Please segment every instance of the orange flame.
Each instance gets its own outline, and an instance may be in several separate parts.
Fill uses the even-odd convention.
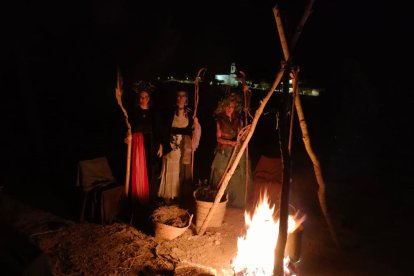
[[[245,215],[246,233],[243,237],[239,237],[237,243],[237,255],[232,262],[232,266],[235,273],[241,273],[245,275],[273,275],[275,247],[277,243],[279,228],[279,219],[274,219],[274,213],[275,205],[271,206],[269,200],[266,190],[255,209],[253,216],[250,216],[246,211]],[[299,217],[297,212],[294,216],[289,215],[288,222],[288,233],[291,233],[297,229],[305,219],[305,216]]]

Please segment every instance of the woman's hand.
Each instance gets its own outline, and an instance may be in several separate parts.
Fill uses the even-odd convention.
[[[158,157],[162,157],[163,153],[163,148],[161,143],[159,146],[159,148],[157,154]]]
[[[200,125],[197,117],[195,117],[194,120],[193,126],[191,143],[192,151],[196,151],[199,145],[199,143],[201,136],[201,125]]]
[[[193,121],[193,124],[194,126],[198,124],[199,122],[198,123],[198,119],[196,116]]]
[[[224,145],[229,145],[234,147],[238,145],[239,143],[238,141],[226,140],[227,139],[218,138],[218,141],[217,142]]]
[[[124,142],[129,145],[131,143],[132,139],[132,135],[128,134],[127,133],[127,137],[124,138]]]
[[[230,144],[235,147],[240,143],[237,141],[231,141],[231,143]]]

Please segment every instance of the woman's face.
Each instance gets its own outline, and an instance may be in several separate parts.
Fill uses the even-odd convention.
[[[146,91],[141,91],[139,95],[139,106],[142,108],[148,108],[150,99],[149,93]]]
[[[228,117],[231,117],[233,115],[235,107],[235,103],[234,102],[230,102],[225,108],[225,112]]]
[[[187,93],[184,91],[179,91],[177,94],[176,103],[179,108],[184,108],[187,102]]]

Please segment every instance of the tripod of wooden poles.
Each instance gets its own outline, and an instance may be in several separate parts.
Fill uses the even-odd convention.
[[[289,93],[288,86],[285,86],[283,103],[284,107],[280,113],[282,130],[279,131],[283,165],[283,178],[280,207],[280,221],[278,242],[275,251],[275,262],[274,275],[283,275],[283,260],[287,237],[287,228],[289,197],[289,185],[291,178],[291,159],[293,112],[296,108],[304,142],[306,150],[312,161],[317,182],[319,186],[318,193],[319,202],[333,240],[339,247],[339,242],[330,217],[327,208],[325,196],[325,183],[323,179],[320,164],[310,145],[310,140],[305,119],[303,112],[299,95],[298,72],[297,68],[290,70],[291,57],[286,40],[278,7],[276,6],[273,11],[283,51],[284,59],[281,63],[280,69],[276,76],[272,86],[265,97],[262,100],[244,137],[239,150],[236,156],[218,184],[219,189],[216,194],[215,199],[204,221],[198,231],[198,235],[204,234],[211,218],[222,197],[230,179],[234,172],[252,136],[258,121],[267,103],[277,87],[281,82],[282,78],[285,78],[285,85],[289,83],[289,77],[292,77],[293,85],[293,92],[292,105],[289,105]],[[294,48],[304,25],[311,12],[314,0],[309,0],[304,13],[300,21],[293,37],[290,50]]]

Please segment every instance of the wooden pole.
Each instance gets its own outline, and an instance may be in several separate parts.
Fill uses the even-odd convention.
[[[199,69],[194,82],[195,89],[194,87],[194,104],[193,121],[197,116],[198,107],[199,95],[199,81],[201,73],[207,69],[203,67],[204,68]],[[192,149],[191,155],[192,153],[191,162],[191,176],[193,182],[194,178],[193,180],[194,164],[194,149]],[[192,138],[194,138],[193,135]]]
[[[310,145],[310,139],[308,134],[306,122],[304,117],[299,95],[298,84],[298,80],[296,80],[296,88],[297,90],[294,94],[295,98],[294,99],[295,105],[298,115],[298,117],[301,128],[303,139],[307,152],[313,163],[315,174],[319,188],[318,191],[318,195],[319,203],[330,232],[332,238],[338,247],[340,246],[339,240],[338,240],[335,229],[329,214],[326,202],[325,189],[326,185],[323,179],[321,169],[319,162]],[[287,44],[286,39],[283,39],[284,34],[283,27],[281,23],[281,19],[279,17],[279,11],[277,5],[273,10],[277,25],[284,55],[286,60],[290,59],[289,49]],[[309,0],[308,4],[306,8],[303,16],[299,24],[291,45],[293,47],[295,46],[299,36],[306,21],[311,12],[314,0]]]
[[[123,105],[122,101],[123,89],[122,90],[123,83],[121,74],[119,68],[117,71],[117,83],[115,91],[116,91],[116,97],[118,104],[120,107],[124,115],[126,124],[128,129],[127,132],[127,139],[128,143],[127,152],[126,166],[125,187],[125,193],[128,197],[129,188],[130,174],[131,152],[132,142],[131,136],[132,137],[131,125],[130,125],[127,112]]]
[[[194,83],[195,87],[194,102],[194,107],[193,120],[196,117],[198,109],[199,93],[199,80],[202,72],[208,70],[204,67],[200,69],[199,70],[196,76]]]
[[[293,35],[292,42],[291,40],[290,50],[293,51],[299,38],[305,24],[312,11],[313,3],[314,5],[314,0],[309,0],[302,17],[297,26]],[[291,152],[292,143],[293,131],[295,107],[295,101],[296,100],[292,100],[291,119],[290,127],[289,142],[289,151]],[[298,83],[298,79],[292,77],[292,85],[293,89],[292,94],[292,98],[295,99],[295,98],[298,92],[299,94],[299,89],[295,89],[296,86],[294,82],[297,81]]]
[[[284,61],[281,66],[280,70],[277,74],[272,86],[265,97],[263,98],[259,107],[256,112],[246,137],[242,144],[240,149],[231,167],[222,180],[218,185],[220,187],[217,193],[213,204],[210,209],[197,234],[200,235],[204,234],[207,227],[216,207],[219,203],[230,180],[242,156],[245,149],[251,138],[256,127],[258,121],[266,105],[276,88],[279,84],[285,71],[286,67]]]
[[[244,99],[244,126],[245,128],[248,124],[249,113],[250,103],[250,94],[249,96],[250,91],[246,83],[246,77],[244,72],[243,71],[239,71],[242,76],[243,91]],[[246,148],[245,153],[246,151],[245,158],[245,195],[244,200],[246,206],[247,203],[248,194],[249,174],[249,149],[247,144]]]
[[[291,164],[290,152],[288,148],[287,141],[289,133],[288,130],[288,126],[289,122],[287,114],[289,109],[288,105],[289,91],[289,74],[284,74],[282,104],[279,113],[279,139],[283,168],[283,174],[281,196],[280,204],[278,238],[277,245],[275,249],[275,262],[273,275],[283,276],[283,262],[285,249],[287,240],[288,216],[289,200],[290,180],[291,176],[290,172]],[[289,50],[287,44],[278,6],[274,6],[273,11],[279,35],[286,64],[289,65]]]
[[[281,44],[285,60],[287,63],[290,57],[289,53],[288,44],[287,44],[284,31],[282,21],[280,16],[280,12],[278,7],[277,5],[273,8],[273,12],[276,23]]]
[[[289,76],[288,72],[285,72],[283,83],[283,91],[281,103],[279,110],[279,136],[280,150],[282,159],[283,173],[282,185],[280,202],[279,223],[279,229],[277,245],[275,249],[275,262],[273,274],[283,276],[284,270],[283,262],[288,233],[289,199],[290,192],[291,170],[291,154],[288,146],[290,123],[289,111],[291,106],[289,102]]]
[[[293,49],[294,49],[305,24],[312,11],[313,3],[314,5],[314,0],[309,0],[304,12],[304,13],[297,27],[294,32],[290,47],[290,50],[293,51]]]
[[[340,243],[338,238],[326,204],[326,198],[325,194],[326,186],[322,173],[320,163],[318,159],[311,146],[310,137],[308,132],[307,125],[302,107],[300,98],[299,93],[295,93],[295,97],[294,100],[296,108],[302,134],[302,138],[307,152],[312,162],[316,179],[319,187],[318,191],[318,195],[319,203],[329,229],[332,238],[336,245],[340,248]],[[299,91],[299,86],[297,81],[295,81],[295,90]],[[299,70],[298,70],[293,73],[295,79],[297,79]]]

